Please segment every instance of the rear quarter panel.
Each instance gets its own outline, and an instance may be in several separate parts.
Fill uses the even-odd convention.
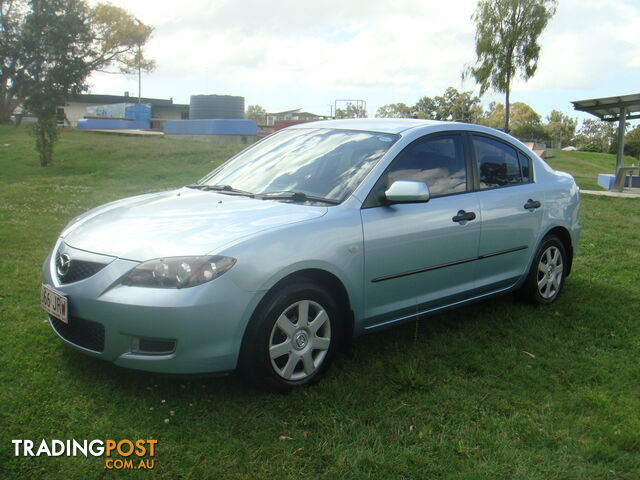
[[[579,219],[579,212],[580,202],[579,189],[573,177],[567,173],[554,170],[542,160],[536,160],[536,169],[537,183],[539,183],[544,194],[544,208],[540,235],[537,243],[552,229],[556,227],[563,227],[568,230],[571,236],[573,250],[575,254],[579,241],[581,226]]]

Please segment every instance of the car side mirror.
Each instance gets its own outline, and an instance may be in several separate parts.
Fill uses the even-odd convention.
[[[384,193],[386,200],[391,203],[408,203],[427,202],[430,198],[430,193],[427,184],[423,182],[403,180],[399,180],[394,182]]]

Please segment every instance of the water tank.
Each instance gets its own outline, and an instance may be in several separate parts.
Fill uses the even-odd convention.
[[[192,95],[190,101],[189,117],[191,120],[204,119],[240,119],[244,118],[244,97],[239,96],[221,95]]]

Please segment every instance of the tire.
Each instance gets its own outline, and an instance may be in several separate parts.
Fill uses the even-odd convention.
[[[568,265],[564,244],[556,235],[547,235],[542,241],[536,253],[527,278],[521,291],[528,300],[537,305],[545,305],[553,303],[559,295],[563,287]]]
[[[239,370],[242,376],[256,387],[269,390],[285,392],[295,387],[305,386],[318,382],[328,369],[338,348],[341,330],[340,310],[331,295],[322,287],[308,280],[303,280],[295,283],[289,283],[268,294],[255,311],[244,335],[239,362]]]

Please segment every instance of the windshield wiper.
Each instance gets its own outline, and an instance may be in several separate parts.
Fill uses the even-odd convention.
[[[315,202],[319,202],[337,205],[341,203],[341,201],[324,197],[309,195],[303,192],[295,191],[285,191],[281,192],[278,192],[262,194],[260,196],[261,199],[266,200],[288,200],[304,202],[306,201]]]
[[[231,194],[247,196],[253,198],[256,194],[242,190],[234,188],[229,185],[217,185],[195,184],[191,184],[186,187],[206,191],[214,191],[219,192],[225,194]]]

